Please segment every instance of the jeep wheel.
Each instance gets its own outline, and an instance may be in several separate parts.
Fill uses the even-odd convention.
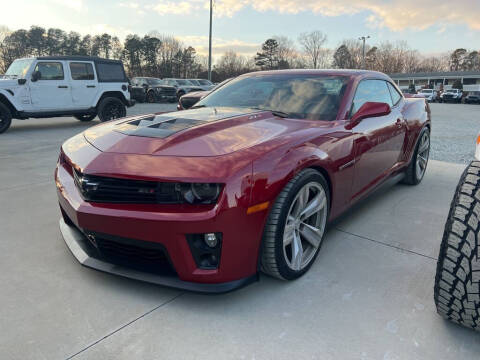
[[[277,198],[270,211],[263,235],[263,245],[261,257],[261,268],[264,273],[283,280],[293,280],[305,274],[313,263],[319,251],[323,241],[329,212],[329,189],[325,178],[318,172],[312,169],[308,169],[301,172],[288,183]]]
[[[146,101],[149,103],[155,103],[156,101],[156,97],[153,91],[149,91],[146,96]]]
[[[75,116],[73,117],[82,122],[88,122],[93,120],[97,115],[98,114],[82,114],[80,115],[73,115]]]
[[[117,98],[111,97],[107,97],[101,101],[98,107],[98,115],[101,121],[103,122],[115,119],[122,118],[126,116],[126,108],[122,101]]]
[[[8,130],[11,124],[12,119],[12,115],[8,107],[1,103],[0,104],[0,134]]]
[[[434,298],[438,314],[445,318],[461,325],[480,331],[480,293],[479,289],[480,275],[480,243],[479,239],[480,229],[479,225],[480,213],[480,162],[472,162],[464,172],[457,187],[456,192],[451,205],[444,232],[437,264],[434,292]]]

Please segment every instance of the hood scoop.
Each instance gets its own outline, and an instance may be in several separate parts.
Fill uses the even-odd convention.
[[[168,116],[154,116],[152,117],[142,118],[118,124],[115,128],[115,130],[126,135],[161,138],[165,138],[183,130],[196,126],[204,124],[206,121],[184,118],[180,118]]]

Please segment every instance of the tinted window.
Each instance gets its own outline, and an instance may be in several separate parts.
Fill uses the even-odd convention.
[[[353,115],[359,110],[361,106],[367,102],[380,102],[389,104],[391,106],[393,105],[391,96],[387,86],[386,82],[382,80],[362,80],[358,86],[356,92],[353,102],[351,115]]]
[[[127,82],[126,78],[122,64],[118,63],[97,63],[97,74],[99,81],[106,82]]]
[[[69,64],[70,69],[72,78],[74,80],[94,80],[95,78],[93,69],[93,65],[90,63],[75,63],[73,62]]]
[[[254,108],[284,112],[291,118],[318,120],[332,120],[336,119],[340,104],[344,94],[348,79],[340,76],[284,75],[264,75],[256,76],[241,77],[231,81],[219,88],[197,104],[212,107],[235,107]]]
[[[62,64],[57,62],[39,62],[36,66],[34,71],[39,71],[41,75],[40,80],[62,80],[64,79],[64,75],[63,68]]]
[[[212,85],[212,84],[211,82],[207,80],[201,80],[203,79],[197,81],[202,85]]]
[[[393,105],[394,106],[398,104],[402,97],[396,89],[392,84],[388,83],[388,86],[391,94]]]

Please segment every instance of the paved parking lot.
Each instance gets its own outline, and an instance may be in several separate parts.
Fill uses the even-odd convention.
[[[432,157],[440,161],[431,161],[424,182],[416,187],[398,185],[381,191],[349,212],[331,227],[319,257],[309,273],[298,281],[287,283],[262,276],[260,282],[226,295],[204,296],[164,288],[112,276],[81,267],[66,248],[58,229],[59,213],[52,176],[60,145],[64,140],[90,126],[70,118],[22,121],[14,121],[12,128],[0,137],[0,269],[0,359],[11,359],[233,359],[478,359],[480,348],[478,334],[446,322],[436,315],[433,302],[433,277],[444,223],[455,186],[464,167],[461,163],[472,157],[475,134],[480,128],[480,106],[433,104]],[[129,109],[130,114],[170,110],[172,104],[142,105]]]

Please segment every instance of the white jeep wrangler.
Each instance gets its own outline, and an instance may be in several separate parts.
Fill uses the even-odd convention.
[[[84,56],[49,56],[42,57],[19,59],[14,61],[0,80],[0,133],[4,132],[10,127],[12,119],[42,118],[65,116],[73,116],[81,121],[91,121],[98,115],[101,121],[105,121],[126,116],[126,107],[133,106],[135,102],[130,99],[130,90],[128,81],[121,61]]]

